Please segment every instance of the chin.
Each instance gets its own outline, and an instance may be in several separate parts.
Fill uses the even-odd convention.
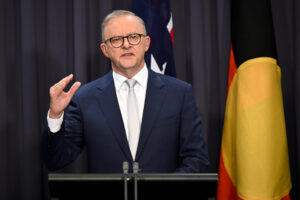
[[[136,65],[137,67],[136,63],[124,63],[120,66],[122,66],[122,68],[127,69],[132,69],[137,68]]]

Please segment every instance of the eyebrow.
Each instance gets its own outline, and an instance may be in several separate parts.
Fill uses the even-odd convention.
[[[121,37],[128,36],[134,34],[145,34],[143,33],[131,32],[131,33],[124,35],[116,35],[109,38],[116,37]]]

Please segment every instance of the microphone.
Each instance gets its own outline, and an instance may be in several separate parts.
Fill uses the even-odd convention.
[[[129,163],[126,161],[123,162],[123,167],[124,183],[124,200],[128,200],[128,184],[127,179],[128,179]]]
[[[138,162],[134,162],[133,165],[134,182],[134,199],[137,200],[138,200],[138,195],[137,180],[137,175],[139,170],[139,166]]]

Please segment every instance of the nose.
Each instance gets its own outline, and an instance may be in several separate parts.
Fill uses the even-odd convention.
[[[131,46],[129,42],[128,43],[128,38],[124,38],[123,48],[124,47],[125,48],[129,48]]]

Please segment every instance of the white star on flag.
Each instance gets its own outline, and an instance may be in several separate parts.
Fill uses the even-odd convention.
[[[165,73],[166,65],[167,67],[167,62],[164,63],[162,67],[163,69],[161,70],[158,65],[152,53],[151,56],[151,69],[155,72],[163,74]]]

